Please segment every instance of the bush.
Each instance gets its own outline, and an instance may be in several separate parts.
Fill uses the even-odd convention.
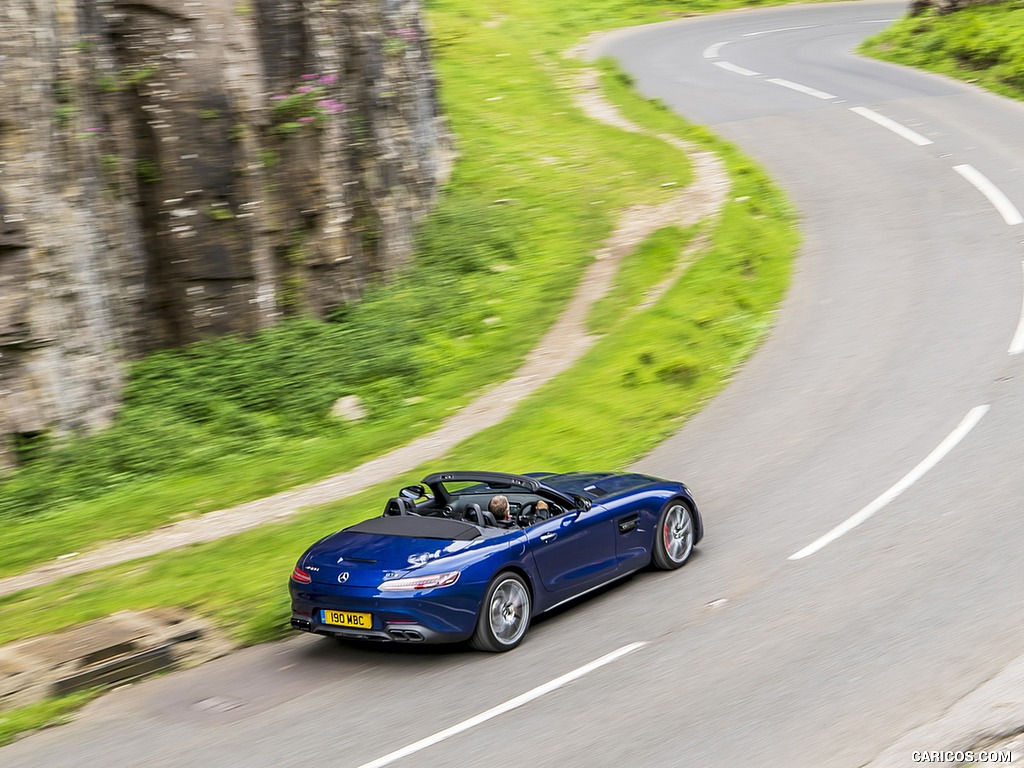
[[[863,44],[863,50],[888,60],[929,69],[948,75],[978,82],[985,87],[1015,98],[1024,99],[1024,11],[1018,2],[964,7],[954,14],[936,15],[933,10],[924,16],[903,19]]]
[[[131,366],[121,412],[112,428],[91,436],[78,435],[58,447],[45,440],[33,444],[25,466],[0,484],[0,515],[32,515],[70,501],[90,498],[130,480],[173,472],[203,470],[225,457],[268,452],[286,438],[336,434],[345,426],[328,416],[333,403],[343,395],[356,394],[364,399],[372,420],[421,390],[425,373],[456,366],[467,353],[451,340],[481,330],[488,307],[466,276],[516,259],[520,240],[511,214],[497,207],[456,199],[445,201],[423,227],[417,265],[387,285],[372,285],[361,303],[339,309],[328,323],[309,318],[291,318],[248,339],[230,336],[158,352]]]

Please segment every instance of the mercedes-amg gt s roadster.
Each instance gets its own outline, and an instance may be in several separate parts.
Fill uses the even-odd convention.
[[[436,643],[468,640],[474,648],[495,653],[514,649],[523,639],[532,617],[651,565],[666,570],[682,567],[703,535],[702,519],[689,489],[683,483],[632,473],[595,472],[510,474],[494,472],[455,471],[432,474],[388,501],[382,516],[365,520],[317,541],[299,559],[289,580],[292,605],[291,626],[298,630],[361,640]]]

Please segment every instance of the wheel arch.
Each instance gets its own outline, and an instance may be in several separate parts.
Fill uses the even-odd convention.
[[[657,507],[648,507],[646,511],[650,514],[651,525],[650,532],[650,537],[647,543],[649,553],[653,556],[654,546],[654,538],[657,534],[657,522],[661,514],[667,507],[676,502],[683,503],[690,512],[695,528],[695,545],[703,535],[703,525],[695,503],[691,497],[684,491],[667,492],[658,499]]]
[[[520,565],[516,563],[506,563],[496,569],[488,583],[491,583],[503,573],[513,573],[522,578],[528,589],[530,594],[531,605],[536,608],[536,590],[532,577],[528,571]]]
[[[693,536],[690,546],[691,551],[696,548],[697,544],[703,536],[703,527],[700,514],[694,501],[684,487],[681,491],[668,494],[654,515],[657,522],[652,528],[649,549],[649,566],[659,570],[674,570],[682,565],[689,559],[689,555],[681,562],[671,565],[667,565],[665,560],[666,554],[658,555],[659,543],[659,530],[662,518],[674,505],[680,505],[688,511],[693,531]]]
[[[704,531],[702,518],[695,502],[689,494],[675,494],[668,500],[670,502],[676,499],[680,500],[686,505],[690,512],[692,521],[695,529],[694,534],[694,545],[698,544],[703,537]]]
[[[519,646],[525,636],[535,614],[535,600],[534,587],[529,573],[514,563],[506,563],[495,570],[489,581],[478,609],[474,632],[469,640],[470,646],[480,651],[493,652],[508,652]],[[524,613],[516,611],[502,617],[507,624],[511,617],[513,621],[515,636],[507,641],[498,636],[499,630],[494,626],[492,613],[488,610],[488,600],[501,583],[517,581],[526,589],[528,603]],[[515,580],[506,577],[515,576]],[[508,602],[506,608],[513,604]]]

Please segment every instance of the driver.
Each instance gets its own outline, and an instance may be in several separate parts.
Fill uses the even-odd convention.
[[[490,501],[488,505],[488,509],[494,516],[499,525],[507,526],[511,524],[510,509],[510,505],[507,497],[503,495],[495,495]]]

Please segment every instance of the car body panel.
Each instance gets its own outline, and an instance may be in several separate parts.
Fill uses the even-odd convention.
[[[577,511],[552,519],[541,521],[527,528],[526,535],[542,584],[547,591],[558,594],[568,591],[586,589],[606,579],[616,568],[615,538],[612,519],[604,508],[593,508],[587,511]]]
[[[382,574],[392,573],[405,575],[429,562],[453,555],[477,545],[475,541],[446,541],[434,539],[412,538],[356,533],[344,530],[324,539],[308,551],[302,560],[304,569],[309,571],[315,583],[338,583],[337,579],[343,573],[350,573],[349,586],[378,586],[384,578]]]

